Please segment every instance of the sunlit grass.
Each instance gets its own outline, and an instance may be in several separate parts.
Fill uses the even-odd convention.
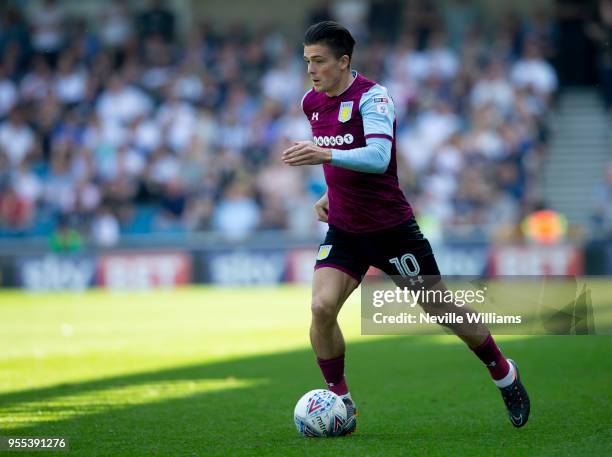
[[[0,292],[0,429],[9,435],[69,437],[71,454],[78,456],[163,456],[320,455],[471,455],[518,455],[610,455],[610,387],[612,338],[599,336],[577,337],[498,337],[503,350],[518,361],[533,399],[534,416],[526,428],[518,432],[508,423],[499,395],[479,361],[455,336],[383,337],[360,337],[359,295],[352,296],[339,317],[348,342],[347,377],[361,410],[359,432],[347,440],[303,440],[296,433],[290,417],[296,400],[306,391],[323,385],[308,341],[310,288],[291,286],[276,288],[222,289],[192,287],[179,290],[135,293],[88,292],[81,294]]]
[[[34,425],[38,422],[48,422],[65,420],[75,418],[80,416],[104,413],[114,410],[127,408],[139,405],[171,400],[203,393],[210,393],[233,389],[240,389],[262,385],[267,382],[263,380],[236,379],[231,377],[226,379],[201,379],[159,382],[123,386],[92,391],[70,395],[61,395],[43,400],[21,402],[3,407],[0,417],[0,429],[9,430],[15,428]]]

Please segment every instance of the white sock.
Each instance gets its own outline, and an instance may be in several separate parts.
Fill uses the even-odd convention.
[[[347,392],[346,394],[339,396],[341,399],[346,398],[350,399],[351,401],[353,400],[351,395],[350,392]]]
[[[508,359],[509,369],[508,373],[504,378],[497,380],[493,380],[493,381],[498,388],[502,388],[506,387],[510,385],[514,382],[515,378],[515,371],[516,371],[513,363],[509,360]]]

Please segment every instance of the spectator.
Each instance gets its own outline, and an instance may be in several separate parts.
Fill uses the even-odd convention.
[[[525,50],[521,59],[515,63],[511,71],[511,81],[519,88],[531,88],[540,96],[547,100],[550,96],[557,88],[557,78],[553,67],[547,62],[543,58],[540,47],[537,43],[531,41],[526,44]]]
[[[117,49],[125,45],[132,35],[132,28],[131,19],[127,5],[120,0],[113,0],[109,5],[105,5],[101,19],[100,26],[100,37],[103,45],[108,48]]]
[[[4,65],[0,65],[0,119],[4,118],[13,108],[16,104],[18,100],[18,93],[17,88],[13,81],[8,77],[8,73]]]
[[[11,186],[15,191],[16,195],[26,203],[28,207],[34,209],[38,201],[42,194],[43,188],[42,182],[36,174],[32,172],[26,161],[23,161],[18,168],[11,176]]]
[[[61,102],[68,105],[74,105],[85,100],[88,81],[87,76],[87,72],[82,68],[78,68],[74,61],[74,57],[68,53],[64,53],[59,60],[57,72],[54,87],[55,97]]]
[[[497,110],[505,115],[509,115],[514,103],[515,97],[513,88],[509,81],[505,78],[504,63],[498,60],[494,60],[489,64],[482,77],[477,80],[470,94],[470,100],[473,107],[477,109],[490,104],[494,105]]]
[[[184,215],[187,202],[187,197],[184,183],[179,179],[175,179],[166,183],[163,189],[160,205],[161,211],[159,223],[161,227],[174,228],[180,228],[180,223]]]
[[[260,221],[260,211],[254,199],[250,185],[246,182],[236,181],[227,187],[222,198],[214,211],[212,219],[212,228],[220,232],[226,237],[230,239],[240,239],[245,237],[253,231],[258,225]]]
[[[94,244],[104,248],[112,247],[118,243],[120,236],[120,228],[118,220],[107,207],[100,207],[92,221],[91,226],[91,237]]]
[[[19,194],[11,185],[4,188],[0,194],[0,225],[11,230],[21,230],[27,228],[33,217],[33,207],[30,201],[25,197]]]
[[[66,14],[62,5],[55,0],[42,0],[42,4],[32,8],[30,12],[30,23],[32,27],[32,45],[35,51],[44,54],[54,66],[59,52],[64,44],[65,38],[64,34],[66,29],[65,24]]]
[[[52,72],[46,60],[40,55],[34,57],[32,64],[32,70],[25,75],[20,84],[20,95],[24,102],[39,102],[46,97],[50,90],[53,78]],[[0,102],[0,114],[2,110]],[[0,94],[2,90],[0,87]]]
[[[149,113],[152,108],[152,102],[149,96],[141,90],[136,87],[128,85],[121,76],[116,75],[111,79],[108,89],[101,94],[96,105],[97,112],[104,123],[111,123],[124,125],[141,115]]]
[[[443,79],[450,79],[455,77],[459,70],[459,62],[456,54],[451,48],[447,47],[445,34],[441,32],[437,32],[431,36],[426,52],[428,60],[428,76],[432,76]]]
[[[286,108],[294,104],[296,99],[301,99],[303,90],[303,78],[304,68],[298,68],[294,60],[281,58],[274,67],[265,73],[261,81],[261,87],[264,95],[280,104]]]
[[[25,123],[23,110],[15,108],[11,113],[8,119],[4,122],[0,124],[0,147],[7,155],[12,166],[19,166],[28,155],[33,152],[35,145],[35,138],[33,130]]]
[[[70,221],[66,218],[61,218],[55,230],[52,234],[49,241],[51,250],[57,253],[75,253],[81,251],[84,246],[83,238],[79,231],[72,226]]]
[[[148,9],[137,17],[119,1],[105,7],[98,30],[75,16],[76,33],[70,35],[61,3],[45,0],[42,13],[36,11],[31,36],[15,15],[0,34],[3,56],[0,66],[0,186],[6,191],[5,214],[22,233],[45,228],[30,225],[42,216],[72,214],[94,242],[109,246],[116,242],[117,230],[217,230],[239,239],[259,229],[278,229],[300,234],[315,234],[317,227],[312,216],[312,203],[326,190],[320,168],[298,170],[281,165],[278,152],[288,140],[311,138],[311,131],[298,103],[306,89],[303,56],[288,44],[281,31],[267,27],[251,31],[239,24],[214,30],[206,23],[193,28],[184,43],[176,38],[174,13],[158,1],[148,3]],[[496,211],[500,222],[523,216],[517,213],[533,199],[533,181],[546,146],[546,120],[557,77],[539,50],[548,35],[545,21],[516,22],[511,26],[488,31],[477,26],[477,10],[466,1],[453,1],[448,11],[460,12],[457,17],[442,14],[431,0],[407,1],[405,15],[396,14],[403,35],[377,32],[355,57],[354,69],[384,82],[396,102],[399,182],[436,233],[446,233],[460,223],[495,225],[488,215]],[[376,5],[360,0],[335,5],[335,9],[346,8],[348,22],[365,33],[365,20],[378,21]],[[29,40],[47,42],[44,53],[29,54]],[[526,39],[525,55],[517,62],[515,50]],[[133,21],[140,27],[130,33]]]
[[[189,103],[185,101],[181,101],[173,92],[169,90],[164,103],[158,108],[156,124],[164,133],[166,144],[176,153],[180,155],[188,146],[191,142],[195,134],[195,130],[197,119],[197,113],[194,107]]]

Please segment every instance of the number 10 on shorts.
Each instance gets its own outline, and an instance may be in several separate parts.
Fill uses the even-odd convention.
[[[400,275],[404,277],[412,276],[416,276],[420,273],[420,268],[415,256],[412,254],[408,253],[401,256],[400,258],[396,257],[389,259],[389,262],[394,265],[397,269]]]

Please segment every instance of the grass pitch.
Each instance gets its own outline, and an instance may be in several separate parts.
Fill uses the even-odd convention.
[[[359,303],[353,296],[340,316],[348,342],[347,379],[361,412],[357,433],[347,438],[309,439],[297,436],[292,420],[293,405],[305,391],[324,386],[308,344],[309,288],[297,287],[263,288],[234,290],[197,287],[172,292],[53,294],[29,295],[17,292],[0,292],[0,436],[62,436],[69,439],[71,456],[230,456],[265,455],[372,456],[419,455],[442,456],[539,456],[612,455],[612,336],[499,337],[501,349],[518,362],[533,403],[529,425],[519,431],[510,425],[500,395],[478,360],[454,336],[366,337],[359,336]]]

